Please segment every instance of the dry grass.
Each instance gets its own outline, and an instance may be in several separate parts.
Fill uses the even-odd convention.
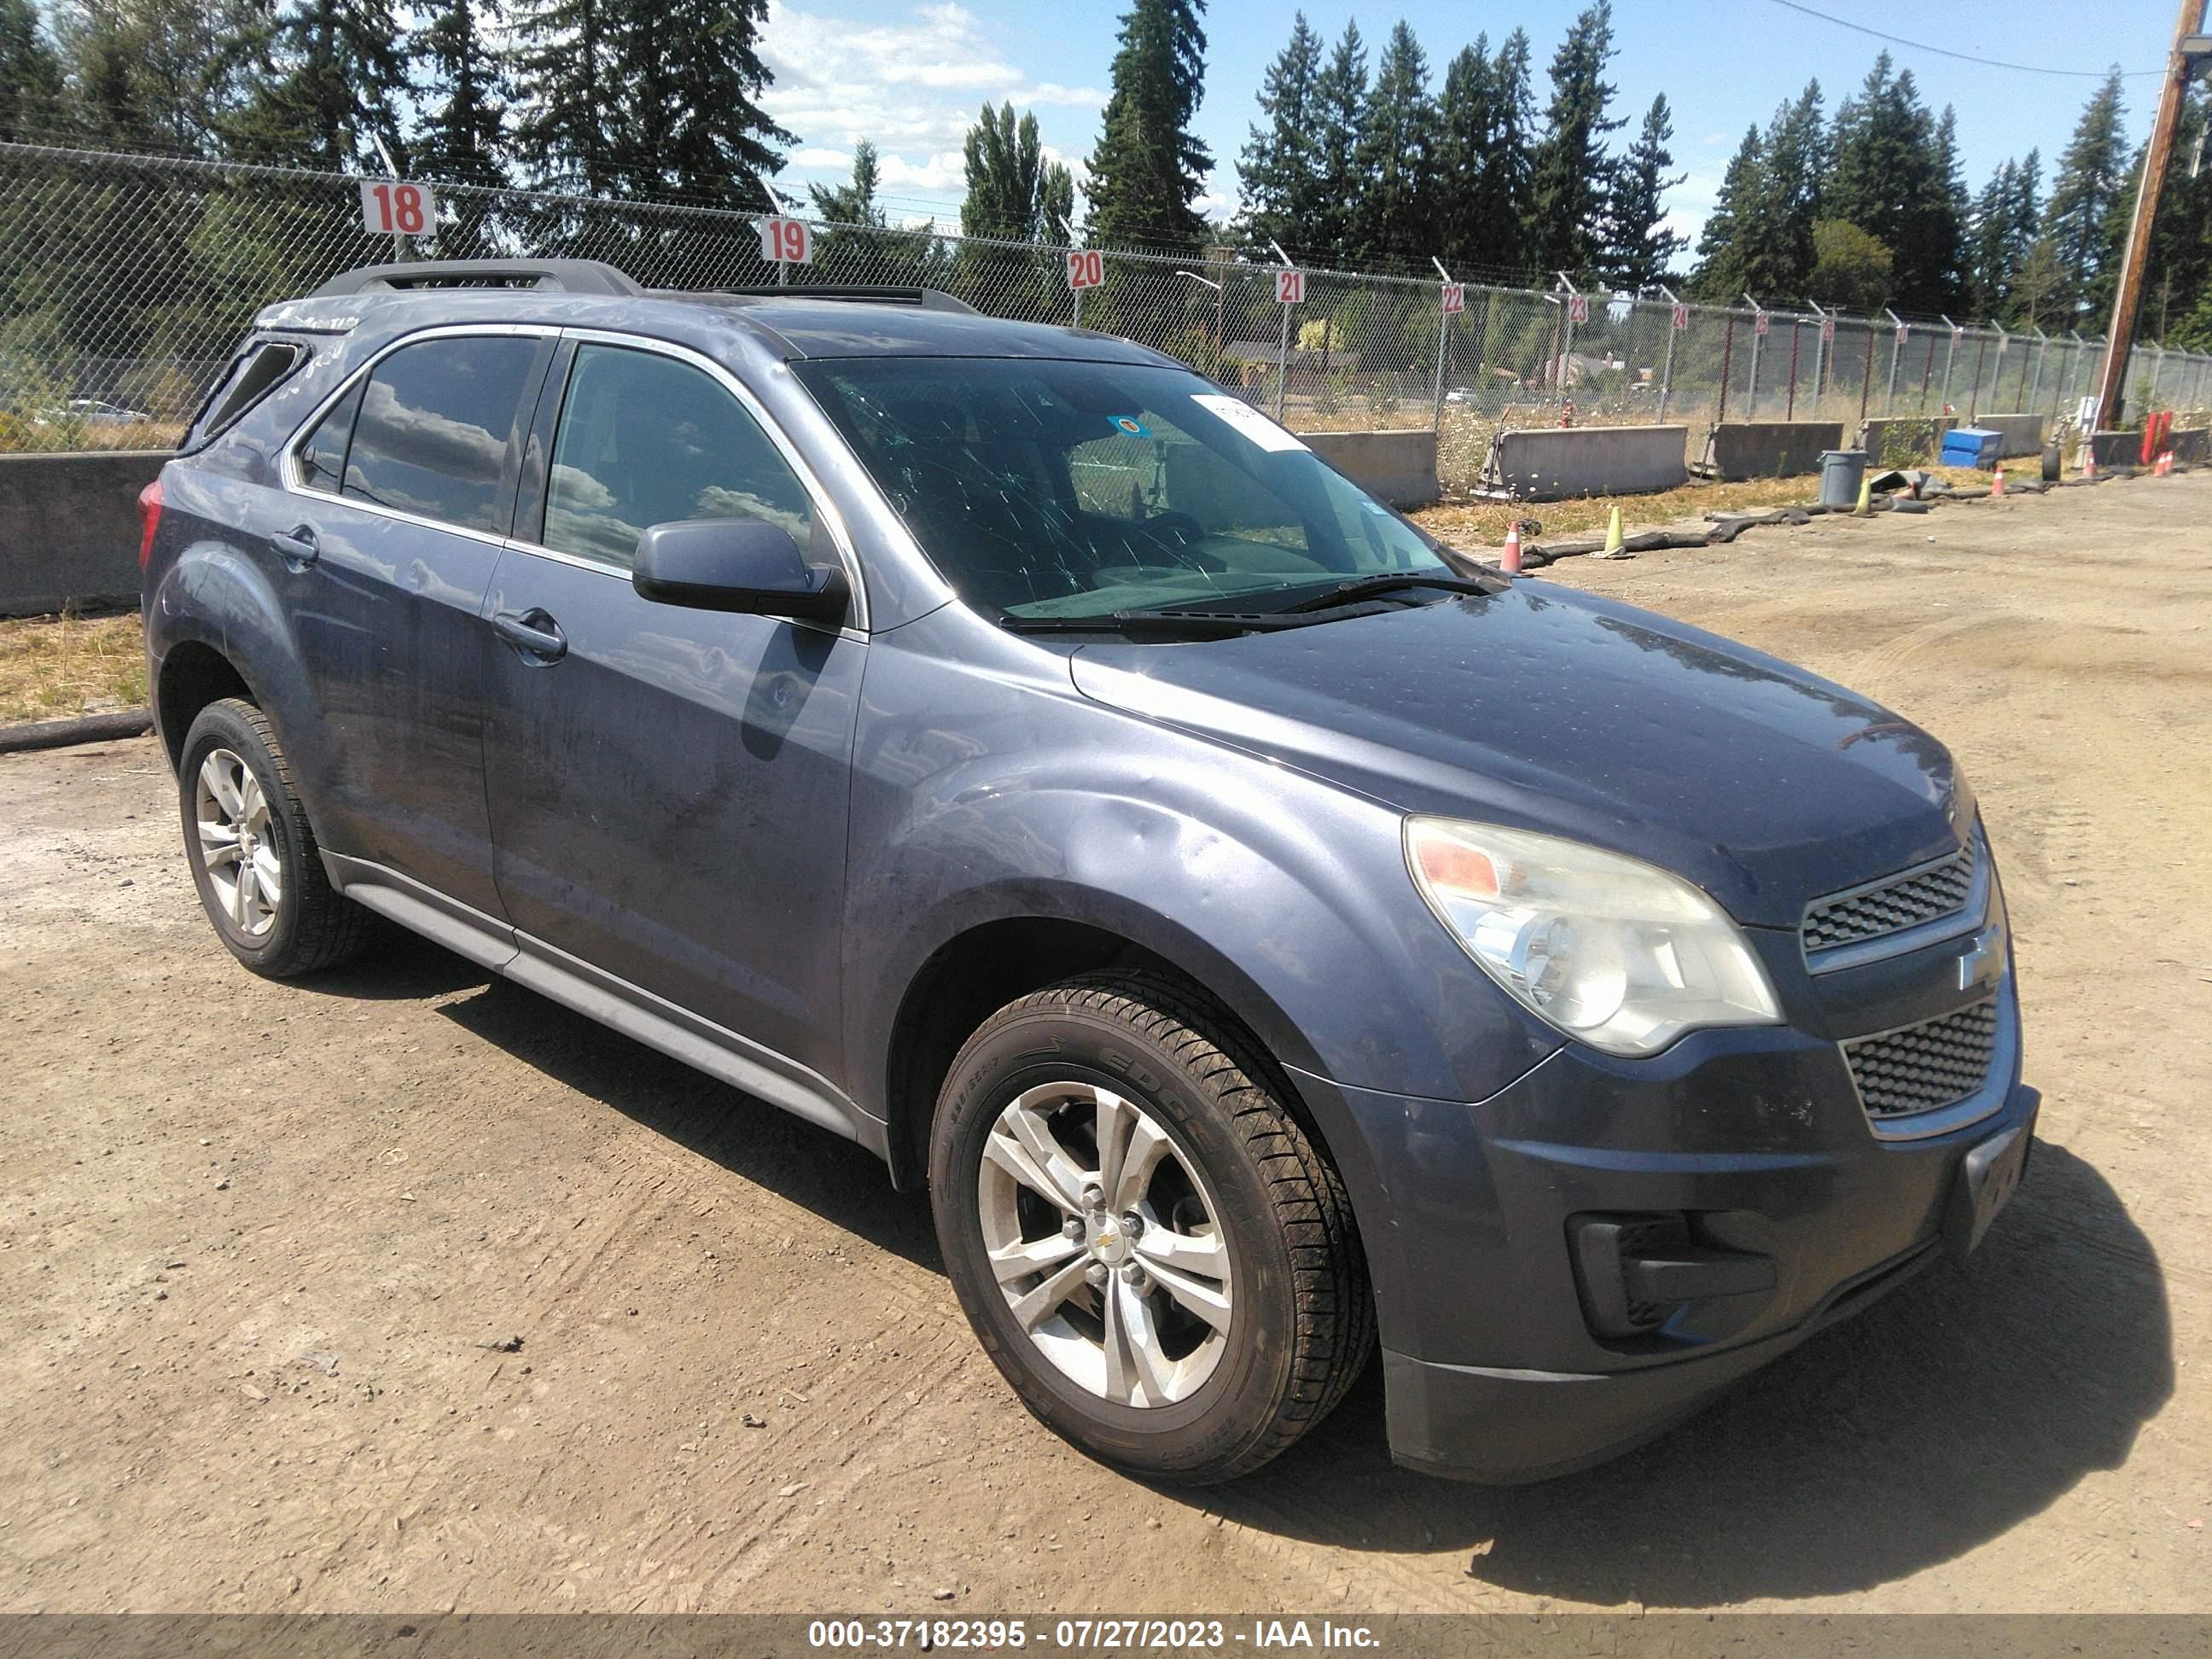
[[[1508,525],[1517,520],[1539,521],[1543,537],[1553,538],[1604,530],[1614,506],[1621,508],[1625,534],[1696,520],[1716,512],[1753,511],[1815,501],[1820,492],[1817,474],[1734,483],[1694,482],[1675,489],[1644,495],[1586,498],[1550,502],[1449,503],[1416,511],[1408,516],[1447,544],[1473,547],[1502,544]],[[1938,467],[1929,471],[1957,489],[1988,487],[1992,473],[1967,468]],[[2008,476],[2019,480],[2039,477],[2039,464],[2032,456],[2006,462]]]
[[[131,615],[93,618],[70,616],[0,621],[0,725],[64,718],[110,708],[142,706],[147,699],[140,617]]]

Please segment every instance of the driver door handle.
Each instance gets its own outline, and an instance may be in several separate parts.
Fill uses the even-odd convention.
[[[270,541],[290,569],[295,573],[304,571],[316,562],[319,553],[319,540],[313,525],[302,523],[288,531],[271,535]]]
[[[556,662],[565,655],[568,642],[556,622],[546,611],[534,607],[524,612],[496,612],[491,621],[496,635],[527,657],[545,663]]]

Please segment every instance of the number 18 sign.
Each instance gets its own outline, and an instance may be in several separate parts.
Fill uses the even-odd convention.
[[[428,185],[406,181],[365,179],[360,186],[363,227],[370,234],[379,235],[421,235],[434,229],[436,216],[434,193]]]

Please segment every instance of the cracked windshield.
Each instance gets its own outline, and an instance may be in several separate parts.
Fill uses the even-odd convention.
[[[1012,618],[1099,617],[1145,609],[1269,611],[1350,579],[1400,573],[1449,574],[1429,538],[1322,462],[1302,441],[1242,401],[1184,370],[1042,360],[818,359],[793,368],[849,440],[923,549],[969,603]]]

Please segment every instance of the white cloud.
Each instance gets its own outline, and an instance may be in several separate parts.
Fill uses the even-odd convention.
[[[775,79],[761,100],[767,112],[801,140],[788,165],[797,173],[848,173],[853,148],[864,138],[878,147],[884,187],[958,195],[963,188],[961,144],[981,104],[1011,101],[1018,110],[1041,106],[1102,108],[1106,95],[1096,88],[1035,82],[1000,54],[981,20],[958,3],[917,5],[905,21],[871,25],[773,0],[761,38],[761,52]]]

